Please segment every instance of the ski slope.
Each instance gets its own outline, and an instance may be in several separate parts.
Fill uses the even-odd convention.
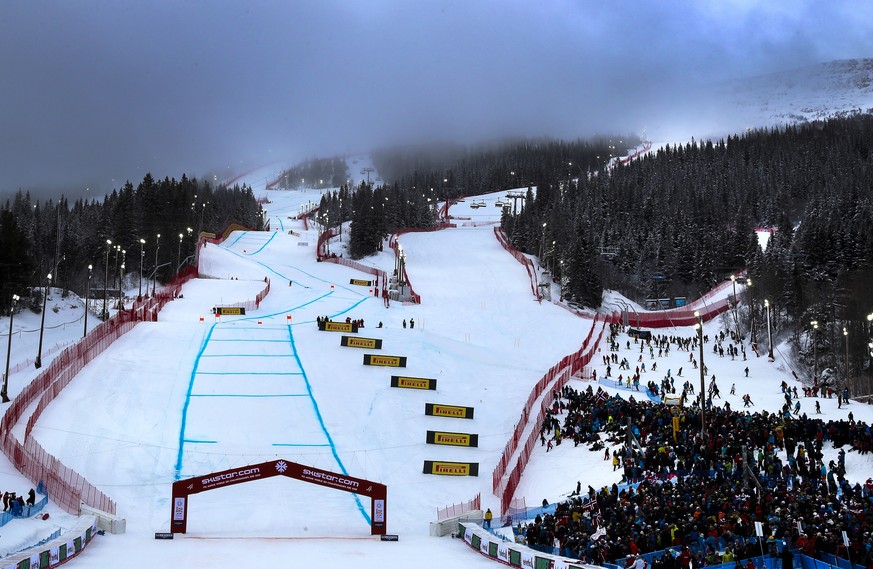
[[[428,524],[436,519],[436,509],[482,494],[482,505],[498,512],[499,501],[491,492],[491,474],[533,385],[557,360],[579,348],[592,323],[554,304],[534,301],[525,269],[498,245],[490,225],[402,235],[409,276],[422,305],[391,304],[388,308],[366,288],[349,282],[370,277],[347,267],[315,261],[316,232],[291,219],[303,204],[319,198],[318,191],[269,191],[271,220],[282,220],[285,230],[268,232],[239,231],[201,250],[201,278],[185,284],[182,296],[167,305],[157,323],[140,323],[87,366],[44,412],[34,431],[43,446],[114,499],[127,523],[126,535],[99,537],[70,567],[237,567],[247,563],[304,565],[340,561],[364,568],[412,564],[426,568],[494,566],[456,540],[428,537]],[[401,536],[398,543],[381,543],[370,536],[368,499],[279,477],[192,496],[186,534],[170,542],[153,540],[153,534],[170,529],[170,487],[175,480],[279,458],[384,483],[388,486],[387,531]],[[546,454],[538,446],[517,491],[532,506],[562,498],[580,483],[597,487],[619,480],[601,454],[564,444]],[[750,392],[759,410],[780,406],[779,381],[790,376],[784,360],[714,358],[706,353],[706,363],[718,377],[724,398],[738,409],[740,395]],[[340,334],[317,331],[316,317],[365,319],[359,336],[383,339],[382,354],[408,357],[407,369],[362,366],[364,350],[339,346]],[[423,460],[479,462],[479,477],[441,477],[422,474]],[[440,447],[424,444],[426,430],[478,433],[479,448]],[[253,299],[267,278],[272,288],[257,311],[215,319],[211,307]],[[425,402],[475,407],[475,420],[425,417]],[[390,388],[391,374],[437,379],[436,392]],[[478,221],[495,221],[500,209],[469,210],[469,202],[452,206],[452,215],[475,214]],[[685,376],[695,380],[683,351],[658,361],[661,370],[686,366]],[[391,272],[394,254],[388,250],[363,261]],[[850,455],[849,474],[869,471],[871,461]],[[833,401],[821,400],[825,416],[846,416]],[[852,405],[856,418],[870,421],[868,406]],[[721,318],[705,325],[711,336],[725,325]],[[665,333],[690,336],[693,329],[665,329]],[[604,389],[620,391],[610,379],[603,379]],[[737,396],[727,396],[731,382],[737,382]],[[415,319],[414,329],[401,325]]]

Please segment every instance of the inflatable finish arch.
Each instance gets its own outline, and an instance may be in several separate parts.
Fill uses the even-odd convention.
[[[369,497],[371,498],[371,535],[386,535],[387,499],[387,487],[383,484],[303,465],[281,459],[213,473],[174,482],[172,489],[172,512],[171,533],[187,533],[188,496],[194,494],[228,486],[276,476],[284,476],[327,487]]]

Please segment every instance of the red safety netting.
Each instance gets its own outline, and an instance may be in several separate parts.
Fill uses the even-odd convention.
[[[373,292],[376,297],[380,296],[380,282],[382,287],[387,286],[387,273],[380,269],[368,266],[356,261],[348,259],[336,257],[326,257],[321,260],[324,262],[330,262],[349,267],[364,273],[374,275],[375,277]]]
[[[475,497],[465,502],[460,503],[447,506],[441,509],[437,509],[437,520],[440,521],[467,513],[471,511],[480,510],[481,508],[481,495],[477,494]]]
[[[520,251],[511,245],[508,241],[504,233],[500,227],[494,227],[494,234],[501,246],[508,252],[526,268],[530,281],[532,292],[537,300],[541,300],[542,296],[537,285],[536,270],[532,261]]]
[[[78,515],[82,503],[99,510],[116,514],[116,504],[82,476],[62,463],[43,448],[33,436],[32,431],[41,414],[82,368],[108,348],[113,342],[133,328],[137,322],[158,320],[158,313],[165,304],[178,296],[184,283],[199,275],[196,266],[190,266],[174,276],[152,298],[138,297],[130,309],[123,309],[96,327],[77,343],[65,349],[32,381],[14,398],[0,420],[0,448],[18,470],[34,483],[43,482],[51,499],[67,512]],[[36,405],[26,422],[23,443],[14,436],[12,430],[35,401]],[[230,231],[240,227],[232,225],[219,238],[202,235],[198,243],[198,252],[205,242],[220,243]],[[257,296],[254,302],[255,306],[266,296],[270,288],[268,280],[267,285]]]
[[[339,235],[338,231],[334,229],[328,229],[319,235],[316,248],[316,253],[317,259],[322,260],[335,257],[335,254],[328,254],[327,244],[331,238]]]
[[[575,353],[565,357],[542,377],[533,388],[523,409],[519,420],[492,474],[493,492],[501,499],[501,511],[507,513],[516,489],[538,439],[537,426],[541,424],[554,399],[554,394],[564,387],[568,381],[590,363],[608,324],[621,322],[620,314],[613,313],[603,320],[596,340],[591,341],[600,314],[595,315],[594,323],[581,348]],[[648,313],[635,313],[643,327],[688,326],[698,322],[693,309],[683,309]],[[729,298],[707,303],[706,299],[721,291],[717,287],[696,303],[702,306],[698,310],[703,321],[707,321],[729,309]],[[538,410],[534,405],[540,400]]]
[[[536,425],[541,424],[546,410],[551,406],[554,392],[560,390],[570,378],[590,362],[602,336],[604,328],[614,318],[610,317],[603,321],[597,339],[592,342],[593,335],[601,316],[597,314],[588,335],[584,340],[581,348],[574,353],[564,357],[556,365],[552,366],[533,388],[526,402],[519,419],[499,461],[492,474],[492,485],[495,495],[501,498],[501,511],[505,513],[537,440]],[[535,403],[543,396],[536,417],[532,418],[535,408]],[[513,461],[515,465],[507,478],[506,474]],[[516,455],[522,441],[521,451]]]

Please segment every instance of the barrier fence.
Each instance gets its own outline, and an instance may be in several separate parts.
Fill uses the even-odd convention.
[[[468,512],[482,509],[481,508],[481,494],[477,494],[475,497],[465,502],[460,503],[447,506],[441,509],[437,509],[437,520],[441,521],[452,517],[459,516]]]
[[[492,487],[495,494],[501,501],[501,514],[508,512],[512,498],[538,439],[537,426],[543,422],[545,414],[553,402],[553,394],[563,388],[569,380],[574,375],[590,362],[602,337],[606,325],[614,321],[615,315],[603,320],[596,340],[591,341],[601,315],[597,314],[581,348],[576,352],[565,357],[546,372],[533,388],[522,411],[521,415],[499,461],[492,474]],[[532,418],[535,402],[540,399],[542,397],[536,417]],[[507,476],[508,469],[518,450],[514,466]],[[525,444],[519,447],[523,439]]]
[[[42,481],[46,491],[59,506],[70,514],[78,515],[82,502],[91,508],[115,514],[117,504],[83,477],[44,449],[33,436],[32,431],[41,414],[82,368],[103,352],[116,340],[142,321],[157,321],[159,311],[165,304],[178,296],[184,283],[198,276],[197,267],[190,266],[174,276],[152,298],[137,298],[130,309],[123,309],[90,331],[81,340],[65,349],[13,399],[0,420],[0,449],[20,472],[33,482]],[[34,403],[37,403],[26,422],[23,444],[14,436],[12,430]],[[232,225],[219,237],[211,237],[201,234],[198,244],[198,252],[205,242],[220,243],[236,226]],[[255,302],[259,303],[269,291],[269,283],[258,295]]]
[[[542,296],[539,289],[536,277],[536,269],[532,261],[520,251],[510,244],[503,231],[500,227],[494,227],[494,234],[501,246],[508,252],[526,268],[530,281],[532,293],[537,300],[541,300]]]
[[[380,286],[387,289],[387,273],[380,269],[368,266],[356,261],[339,257],[325,257],[322,262],[329,262],[352,268],[361,272],[375,276],[374,287],[374,296],[380,296]]]

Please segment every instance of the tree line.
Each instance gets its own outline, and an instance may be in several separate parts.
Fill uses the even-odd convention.
[[[372,156],[381,176],[392,181],[391,189],[378,188],[373,191],[372,208],[352,208],[342,218],[373,229],[367,246],[353,249],[355,256],[372,253],[380,234],[397,227],[428,227],[437,218],[422,214],[424,203],[521,187],[525,206],[514,214],[505,212],[500,223],[515,247],[540,258],[568,301],[599,308],[605,289],[617,290],[633,300],[680,297],[692,300],[738,271],[746,270],[751,283],[736,313],[735,327],[744,336],[754,332],[762,342],[766,327],[765,298],[770,305],[772,333],[793,338],[801,360],[811,365],[814,351],[821,367],[830,366],[842,375],[854,375],[869,363],[867,344],[871,331],[866,315],[873,310],[873,176],[870,151],[873,146],[873,115],[861,113],[826,121],[755,130],[722,139],[667,146],[624,165],[610,160],[635,144],[628,136],[569,142],[548,140],[513,141],[476,149],[453,146],[383,150]],[[758,229],[771,230],[766,248],[761,248]],[[812,321],[820,322],[821,329],[812,335]]]
[[[153,273],[160,282],[178,272],[192,254],[200,231],[222,231],[231,221],[257,229],[262,228],[263,220],[261,209],[250,188],[214,186],[207,181],[186,177],[156,180],[148,173],[138,185],[128,182],[100,200],[79,199],[71,203],[63,196],[57,200],[33,200],[29,193],[20,191],[2,205],[0,215],[0,308],[7,311],[15,293],[27,303],[39,307],[39,289],[47,284],[47,274],[52,273],[52,286],[73,290],[84,297],[91,264],[91,287],[113,286],[117,268],[124,262],[126,271],[139,273],[141,264],[144,278]],[[103,283],[109,267],[109,283]]]

